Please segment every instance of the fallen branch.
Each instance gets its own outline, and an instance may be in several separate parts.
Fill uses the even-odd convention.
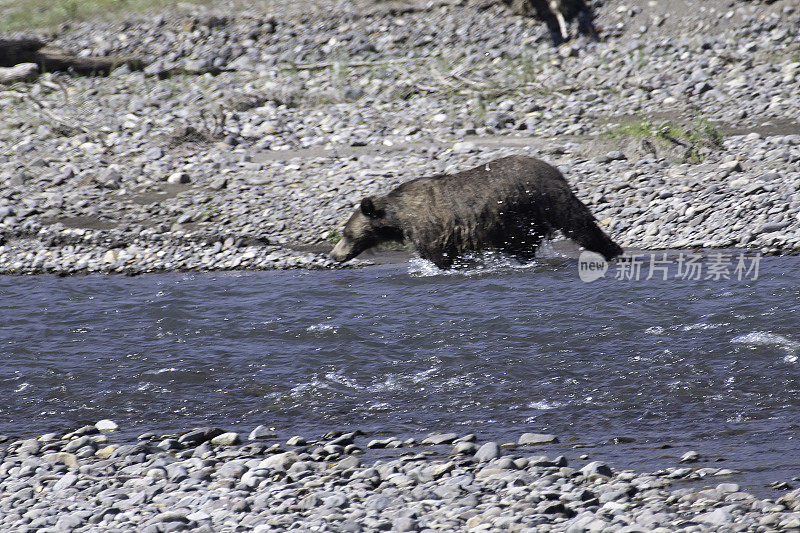
[[[349,67],[363,67],[380,66],[390,64],[401,64],[405,63],[426,61],[434,59],[434,55],[416,58],[395,58],[372,61],[359,61],[349,62],[345,60],[339,60],[320,62],[292,65],[278,67],[283,70],[314,70],[330,68],[339,65]]]
[[[39,73],[39,69],[37,65],[33,63],[22,63],[12,67],[0,67],[0,84],[13,84],[22,81],[31,81],[35,80]]]
[[[107,74],[119,66],[126,65],[132,70],[141,70],[144,66],[144,61],[137,58],[126,56],[92,57],[79,57],[59,49],[49,47],[40,50],[36,55],[33,62],[39,63],[44,71],[58,71],[71,70],[79,74]]]
[[[80,125],[74,125],[67,122],[62,118],[57,116],[48,110],[45,105],[36,98],[28,93],[19,93],[23,98],[29,100],[34,103],[41,113],[54,122],[66,133],[70,134],[78,130],[88,134],[92,131]]]
[[[79,74],[107,74],[117,67],[125,65],[134,70],[138,70],[144,67],[144,61],[138,58],[126,56],[92,57],[81,57],[59,48],[49,47],[42,41],[37,38],[28,36],[11,39],[0,39],[0,67],[10,67],[23,63],[36,63],[43,72],[71,70]]]

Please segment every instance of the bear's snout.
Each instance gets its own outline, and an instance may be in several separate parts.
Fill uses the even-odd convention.
[[[343,262],[348,260],[352,258],[356,254],[352,254],[351,246],[350,248],[345,241],[345,239],[341,239],[334,247],[329,254],[331,258],[335,261],[339,262]]]

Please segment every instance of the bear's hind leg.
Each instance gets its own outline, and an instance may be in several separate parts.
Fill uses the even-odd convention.
[[[513,257],[522,264],[529,263],[535,260],[538,249],[543,237],[537,234],[538,235],[527,235],[519,244],[512,246],[507,245],[502,249],[505,253]]]
[[[594,41],[599,41],[599,35],[593,22],[594,16],[590,9],[588,7],[585,9],[580,11],[577,16],[579,33],[587,36]]]
[[[536,248],[531,250],[511,252],[509,253],[521,264],[525,264],[533,262],[536,258]]]
[[[565,35],[566,29],[563,25],[564,30],[562,32],[562,25],[555,14],[550,13],[545,18],[545,22],[548,28],[553,45],[557,47],[564,43],[566,39]]]

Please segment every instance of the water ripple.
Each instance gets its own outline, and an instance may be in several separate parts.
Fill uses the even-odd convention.
[[[131,434],[161,428],[174,431],[209,423],[243,431],[265,422],[293,433],[317,434],[339,426],[400,433],[455,428],[513,440],[523,431],[544,431],[595,443],[623,434],[644,442],[714,440],[723,435],[766,434],[788,439],[800,425],[800,383],[797,378],[800,332],[795,316],[800,304],[800,258],[764,258],[759,280],[721,288],[717,282],[623,282],[605,278],[589,285],[578,280],[576,262],[555,256],[523,266],[498,256],[473,258],[446,275],[421,261],[349,271],[163,275],[128,278],[115,276],[0,278],[0,363],[4,367],[0,389],[10,392],[0,407],[0,433],[20,435],[72,428],[103,418],[112,418]]]

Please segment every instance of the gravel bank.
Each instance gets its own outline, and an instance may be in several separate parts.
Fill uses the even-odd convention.
[[[0,449],[0,528],[7,531],[139,531],[149,533],[180,531],[389,531],[566,531],[574,533],[588,531],[660,532],[673,531],[784,531],[800,529],[800,490],[790,491],[776,500],[761,499],[724,480],[732,471],[686,465],[651,473],[620,471],[582,455],[579,464],[570,465],[564,457],[546,457],[547,445],[555,436],[524,433],[516,443],[476,442],[475,436],[436,432],[419,439],[373,439],[358,432],[332,432],[317,440],[297,436],[279,443],[269,429],[259,426],[248,436],[213,428],[201,428],[173,435],[143,434],[136,443],[113,444],[115,423],[103,421],[65,434],[54,434],[6,443]],[[687,479],[704,479],[709,485],[703,488],[675,488],[671,485]],[[382,459],[363,459],[377,450],[382,452]]]
[[[93,78],[46,72],[34,82],[0,87],[0,273],[136,272],[249,268],[332,268],[324,254],[353,207],[365,195],[423,175],[458,170],[511,153],[538,155],[558,165],[610,234],[622,245],[644,249],[737,246],[776,254],[800,251],[800,80],[799,10],[792,3],[714,2],[607,2],[596,11],[606,39],[600,43],[574,41],[557,50],[549,45],[545,27],[491,3],[361,3],[314,0],[299,13],[296,5],[278,1],[270,12],[223,9],[212,12],[190,7],[115,23],[76,23],[56,31],[52,43],[87,55],[141,55],[150,65],[141,73],[119,67],[109,77]]]

